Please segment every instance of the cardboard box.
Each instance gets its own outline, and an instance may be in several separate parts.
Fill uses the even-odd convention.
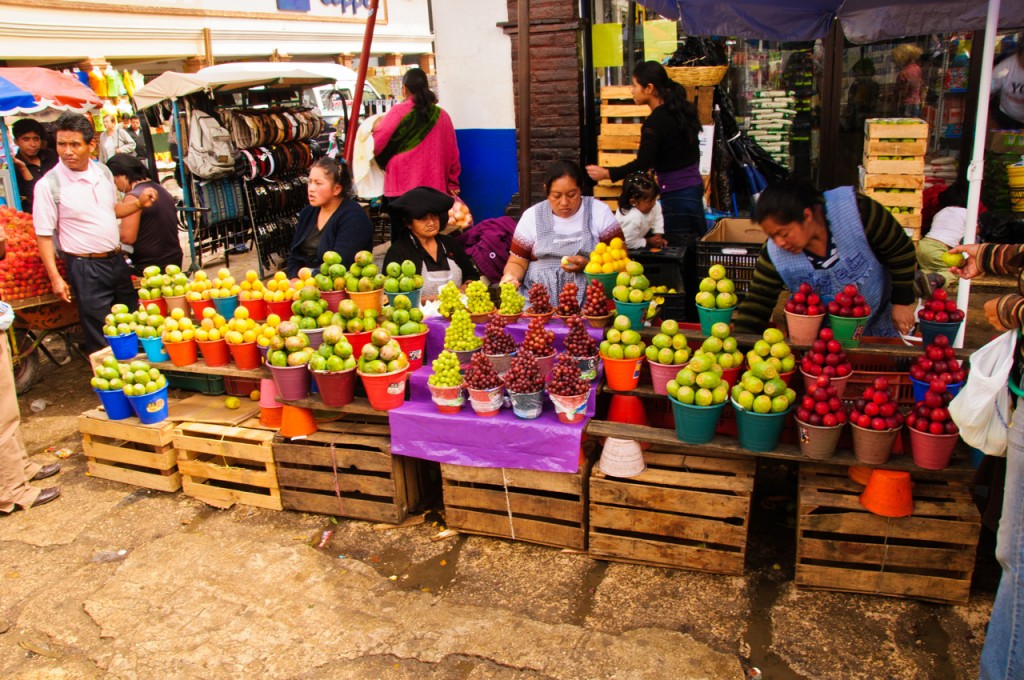
[[[1018,153],[1024,155],[1024,130],[1020,129],[1014,129],[1012,130],[991,130],[987,139],[986,150],[993,153]]]

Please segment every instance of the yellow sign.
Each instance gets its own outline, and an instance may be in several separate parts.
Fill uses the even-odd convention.
[[[669,20],[650,20],[643,23],[644,48],[644,59],[648,61],[656,61],[661,62],[676,51],[678,39],[677,34],[677,23]]]
[[[617,23],[609,23],[607,24],[594,24],[592,32],[592,41],[594,64],[594,68],[615,67],[620,67],[623,63],[622,35],[623,31],[622,25]]]

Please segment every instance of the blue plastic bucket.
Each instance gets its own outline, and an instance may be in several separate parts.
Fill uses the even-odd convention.
[[[170,361],[170,357],[165,348],[161,337],[155,337],[151,338],[139,338],[147,357],[148,361],[153,362],[165,362]]]
[[[111,347],[114,357],[119,361],[127,361],[135,358],[139,351],[139,342],[135,332],[131,332],[127,334],[116,336],[105,336],[109,346]]]
[[[928,382],[920,381],[911,377],[910,379],[913,387],[913,398],[915,402],[923,401],[927,392],[929,391],[930,385]],[[959,383],[947,385],[947,389],[950,394],[955,397],[962,387],[964,383]]]
[[[168,417],[168,391],[166,386],[154,392],[138,396],[131,396],[127,397],[135,414],[143,424],[153,424],[161,422]]]
[[[109,420],[122,420],[133,416],[134,412],[128,398],[122,390],[100,390],[94,389],[101,402]]]
[[[416,308],[420,306],[422,288],[407,292],[397,292],[393,293],[389,292],[385,292],[389,306],[394,306],[394,299],[399,295],[406,295],[410,301],[412,307]]]

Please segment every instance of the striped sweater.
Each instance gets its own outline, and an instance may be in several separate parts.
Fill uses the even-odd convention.
[[[914,244],[894,218],[878,203],[864,196],[857,195],[857,202],[866,237],[876,258],[890,273],[892,280],[892,303],[905,305],[915,303],[913,283],[917,265]],[[770,321],[780,294],[784,288],[784,283],[771,259],[766,244],[761,249],[749,290],[733,317],[735,333],[761,333]]]
[[[1014,244],[984,244],[978,249],[977,264],[982,273],[1006,275],[1016,275],[1018,279],[1018,293],[1002,295],[998,300],[997,307],[998,318],[1001,325],[1009,329],[1021,327],[1024,313],[1024,269],[1020,266],[1024,260],[1024,245]]]

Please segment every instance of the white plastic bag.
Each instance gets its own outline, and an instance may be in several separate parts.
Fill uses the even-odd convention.
[[[949,405],[949,411],[953,420],[960,429],[961,438],[969,445],[982,451],[987,455],[1006,456],[1007,437],[1010,421],[1008,382],[1014,360],[1017,330],[1010,330],[971,354],[970,371],[965,385]]]

